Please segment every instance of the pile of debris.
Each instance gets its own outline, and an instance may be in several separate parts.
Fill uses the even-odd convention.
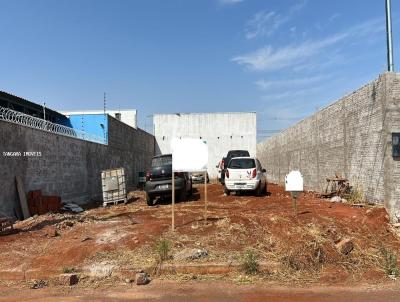
[[[31,215],[42,215],[50,212],[54,213],[58,213],[62,211],[75,213],[79,213],[85,211],[81,207],[76,204],[72,203],[62,203],[60,196],[46,196],[42,195],[42,190],[35,190],[28,193],[28,203],[29,211]]]
[[[30,191],[28,194],[28,205],[29,211],[31,215],[40,215],[45,214],[49,212],[51,212],[55,213],[60,212],[61,206],[61,197],[59,196],[46,196],[42,195],[42,191],[40,190],[33,190],[35,191]]]
[[[12,218],[4,217],[0,217],[0,234],[8,231],[12,231],[13,229],[13,223],[11,219]]]
[[[337,195],[335,196],[334,196],[329,199],[331,203],[332,202],[347,203],[347,199],[341,197]]]
[[[194,249],[186,248],[182,250],[174,255],[173,258],[176,260],[194,260],[202,258],[208,256],[208,251],[204,249],[200,249],[192,248]]]
[[[327,184],[325,190],[325,191],[321,196],[321,197],[326,198],[338,197],[340,198],[349,193],[351,189],[351,187],[348,179],[344,178],[338,173],[337,174],[336,172],[335,177],[330,178],[326,178]]]
[[[63,211],[76,213],[80,213],[84,211],[83,208],[73,203],[67,203],[60,209]]]

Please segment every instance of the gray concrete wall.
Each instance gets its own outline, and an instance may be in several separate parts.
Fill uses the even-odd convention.
[[[260,160],[267,170],[269,181],[283,184],[285,175],[291,170],[298,169],[303,175],[306,188],[322,192],[326,188],[326,177],[333,177],[337,172],[350,180],[351,185],[360,188],[367,199],[376,203],[384,203],[391,214],[400,207],[400,164],[398,160],[392,158],[391,133],[400,131],[400,113],[399,109],[400,87],[400,75],[393,73],[385,73],[375,80],[282,132],[257,145],[257,154]]]
[[[256,113],[253,112],[247,113],[236,112],[238,113],[213,113],[169,114],[157,114],[153,116],[154,130],[155,136],[158,146],[157,153],[162,154],[171,153],[171,142],[172,138],[201,138],[206,141],[209,148],[208,173],[210,178],[217,178],[218,169],[215,167],[221,159],[226,155],[229,150],[238,149],[248,150],[251,155],[255,156],[256,150]]]
[[[385,154],[384,163],[384,183],[385,191],[384,200],[386,209],[388,209],[392,221],[395,222],[400,221],[400,158],[394,158],[392,155],[392,133],[400,133],[400,74],[391,73],[386,75],[387,80],[386,83],[386,104],[385,109],[386,113],[384,119],[385,130],[384,131],[384,138],[385,146],[384,150]]]
[[[19,207],[19,201],[16,189],[15,180],[16,175],[21,176],[26,191],[41,189],[45,195],[60,195],[63,201],[69,201],[79,203],[84,203],[94,199],[101,199],[101,184],[100,171],[106,169],[124,167],[127,178],[127,188],[132,188],[137,184],[139,171],[145,171],[150,167],[151,159],[154,154],[154,147],[155,141],[153,136],[139,129],[134,129],[109,116],[109,132],[108,145],[102,145],[26,127],[8,122],[0,121],[0,212],[5,214],[14,216],[16,211]],[[29,151],[36,151],[41,152],[41,157],[5,157],[2,153],[8,151],[20,152]]]

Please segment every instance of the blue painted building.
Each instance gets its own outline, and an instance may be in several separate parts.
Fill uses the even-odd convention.
[[[90,135],[93,135],[100,138],[104,138],[104,143],[107,144],[108,142],[108,121],[107,114],[77,114],[75,115],[71,115],[68,117],[70,124],[73,129],[81,131]]]
[[[108,144],[108,119],[107,115],[103,113],[91,114],[78,114],[68,116],[64,114],[22,98],[2,91],[0,91],[0,112],[10,112],[11,115],[20,117],[24,115],[34,117],[34,119],[25,119],[26,121],[25,125],[44,130],[74,137],[103,144]],[[39,121],[44,119],[49,123],[45,124],[34,122],[37,118]],[[61,125],[69,128],[52,127],[49,125]],[[3,119],[7,118],[5,115]]]

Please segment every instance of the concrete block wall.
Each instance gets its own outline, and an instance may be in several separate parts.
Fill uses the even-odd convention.
[[[153,136],[142,130],[133,128],[108,115],[109,133],[108,145],[98,144],[34,129],[11,123],[0,121],[0,214],[15,216],[19,210],[19,201],[15,183],[15,175],[21,176],[26,191],[41,189],[45,195],[60,195],[63,201],[68,201],[82,204],[88,202],[92,199],[101,199],[101,184],[100,171],[106,169],[124,167],[127,179],[127,188],[132,188],[137,184],[139,171],[146,171],[150,166],[154,150],[155,141]],[[2,154],[7,151],[12,152],[21,152],[32,151],[41,152],[41,157],[9,157]]]
[[[393,73],[384,73],[375,80],[282,132],[257,145],[257,155],[268,173],[269,181],[283,184],[285,175],[291,170],[297,169],[301,171],[307,188],[321,192],[325,189],[327,177],[333,177],[336,172],[349,179],[352,185],[360,188],[368,200],[385,205],[392,217],[394,212],[400,208],[400,164],[398,160],[392,158],[391,132],[400,132],[400,75]]]
[[[385,128],[385,135],[384,139],[386,145],[384,150],[385,154],[384,166],[385,176],[384,180],[385,194],[384,198],[385,206],[389,211],[392,221],[400,220],[400,158],[394,158],[392,155],[392,133],[400,133],[400,74],[391,73],[387,75],[388,80],[386,86],[386,95],[387,101],[386,105]]]

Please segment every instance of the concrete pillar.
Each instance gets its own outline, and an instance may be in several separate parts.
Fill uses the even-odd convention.
[[[390,73],[385,73],[385,89],[386,103],[385,126],[386,139],[384,165],[384,182],[385,200],[384,205],[390,217],[391,222],[397,222],[398,218],[395,216],[397,211],[397,217],[400,213],[400,158],[394,158],[392,154],[392,132],[400,132],[400,74]]]

